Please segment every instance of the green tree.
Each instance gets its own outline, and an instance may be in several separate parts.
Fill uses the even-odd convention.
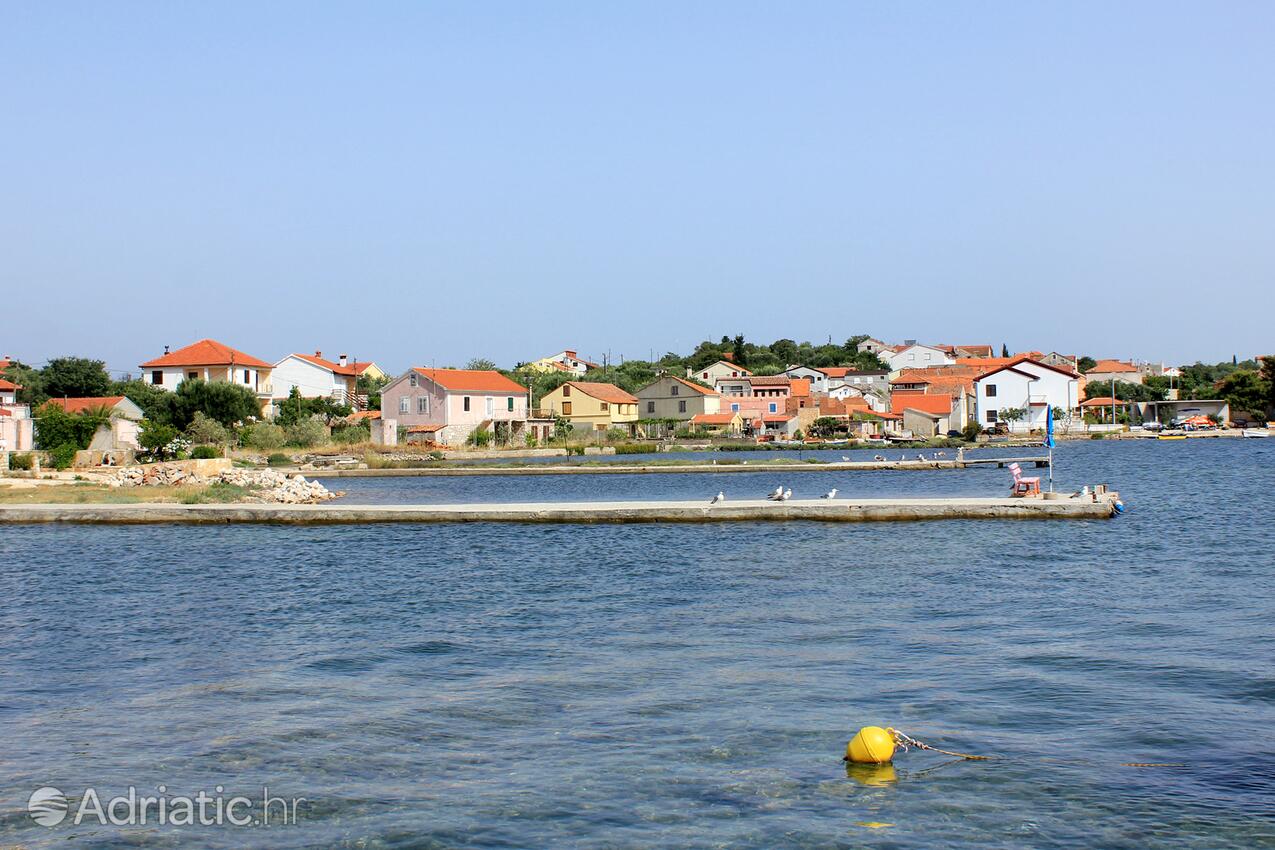
[[[1001,409],[998,414],[999,419],[1011,424],[1022,420],[1026,414],[1026,410],[1022,408],[1016,408],[1013,407]]]
[[[207,416],[228,427],[233,427],[260,416],[261,409],[255,394],[245,386],[221,381],[207,382],[195,379],[186,379],[181,382],[173,395],[171,425],[183,431],[193,420],[195,412],[202,411]]]
[[[112,383],[107,395],[124,395],[141,408],[145,418],[166,424],[171,423],[174,393],[136,379]]]
[[[1148,384],[1137,384],[1117,380],[1114,384],[1114,397],[1121,401],[1134,402],[1146,402],[1163,400],[1166,395],[1166,388]],[[1093,381],[1086,385],[1085,391],[1087,398],[1113,397],[1113,387],[1111,381]]]
[[[1265,355],[1261,361],[1260,375],[1265,385],[1266,405],[1266,414],[1275,416],[1275,355]]]
[[[491,371],[497,369],[496,364],[491,360],[483,358],[474,358],[469,361],[465,368],[471,370]]]
[[[1077,363],[1077,367],[1080,373],[1084,374],[1090,371],[1097,365],[1097,361],[1093,358],[1086,355],[1078,358]]]
[[[194,444],[225,445],[231,443],[231,437],[227,428],[201,411],[196,411],[189,426],[186,430],[186,435]]]
[[[16,400],[20,403],[30,405],[32,410],[41,405],[50,397],[44,392],[41,371],[19,361],[12,361],[9,366],[0,372],[0,376],[22,388],[16,393]]]
[[[87,449],[94,435],[100,427],[110,422],[110,414],[104,407],[90,409],[74,414],[66,412],[63,408],[52,402],[46,402],[35,413],[36,441],[43,450],[51,450],[64,445],[71,445],[80,450]]]
[[[175,427],[167,424],[147,420],[143,420],[140,425],[138,437],[138,442],[140,446],[153,456],[161,460],[171,453],[169,447],[177,438],[179,433]]]
[[[1002,346],[1002,352],[1001,354],[1002,358],[1007,358],[1010,356],[1007,344],[1003,343]]]
[[[59,357],[49,361],[41,371],[41,376],[44,393],[51,398],[74,397],[100,397],[106,395],[112,383],[103,361],[77,357]]]
[[[1229,403],[1233,416],[1242,413],[1265,413],[1269,395],[1269,387],[1262,381],[1257,372],[1246,370],[1239,370],[1224,378],[1218,386],[1218,394]]]

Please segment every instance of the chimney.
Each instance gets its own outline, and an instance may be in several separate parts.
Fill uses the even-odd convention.
[[[734,362],[734,357],[732,352],[723,352],[723,359],[729,362]]]
[[[346,354],[339,354],[339,366],[344,367],[347,365],[347,359],[348,359]]]
[[[322,357],[322,353],[320,350],[316,350],[314,354],[315,357],[321,359]]]

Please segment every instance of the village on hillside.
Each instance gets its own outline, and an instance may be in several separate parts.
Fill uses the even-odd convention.
[[[232,446],[264,451],[335,444],[424,449],[523,448],[643,441],[712,440],[789,444],[993,439],[1042,433],[1051,417],[1057,434],[1079,436],[1264,426],[1274,407],[1275,364],[1270,357],[1219,364],[1182,366],[1039,351],[1014,352],[987,344],[930,344],[855,336],[842,345],[814,345],[784,340],[757,346],[739,337],[703,342],[688,356],[669,354],[656,361],[591,359],[570,348],[501,369],[489,361],[473,360],[462,369],[415,366],[393,374],[369,359],[296,352],[270,361],[210,338],[162,350],[131,373],[111,378],[102,362],[78,357],[57,358],[37,368],[10,354],[0,360],[0,468],[8,468],[17,453],[48,452],[52,466],[126,465],[136,460],[221,455]]]

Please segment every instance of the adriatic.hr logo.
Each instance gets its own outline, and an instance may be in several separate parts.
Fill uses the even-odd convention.
[[[58,825],[65,819],[68,811],[68,802],[66,796],[59,789],[49,786],[36,789],[29,797],[27,806],[29,814],[36,823],[42,826],[51,827]]]

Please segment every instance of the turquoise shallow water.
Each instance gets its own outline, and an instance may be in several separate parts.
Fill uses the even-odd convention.
[[[1131,510],[1114,522],[945,522],[848,526],[801,523],[679,526],[8,527],[0,606],[0,845],[103,847],[1264,847],[1275,846],[1275,531],[1270,523],[1275,447],[1259,440],[1070,444],[1059,448],[1059,483],[1115,482]],[[262,828],[38,827],[25,814],[26,795],[41,785],[114,792],[164,783],[173,794],[214,787],[308,797],[299,826]],[[342,480],[351,501],[705,497],[722,486],[742,496],[780,484],[768,474]],[[812,494],[834,484],[848,494],[1000,493],[1004,470],[920,473],[805,473],[783,482]],[[941,747],[1005,756],[992,763],[957,762],[915,751],[898,758],[893,772],[847,772],[839,760],[849,735],[866,723],[892,724]],[[1178,768],[1122,768],[1127,761],[1185,762]]]

